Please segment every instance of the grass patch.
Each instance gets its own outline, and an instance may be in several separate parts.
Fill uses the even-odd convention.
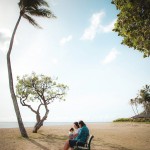
[[[139,122],[150,123],[150,118],[120,118],[113,121],[114,122]]]

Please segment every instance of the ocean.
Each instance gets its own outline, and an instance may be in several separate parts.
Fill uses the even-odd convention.
[[[0,128],[18,128],[18,123],[16,122],[0,122]],[[44,126],[49,126],[64,125],[70,125],[73,123],[71,122],[44,122]],[[24,126],[27,127],[34,127],[35,123],[36,122],[24,122]]]

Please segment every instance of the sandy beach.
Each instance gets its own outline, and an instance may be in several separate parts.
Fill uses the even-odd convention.
[[[92,123],[86,125],[90,128],[90,133],[94,135],[94,138],[91,145],[92,145],[92,150],[150,150],[150,124],[140,123]],[[20,132],[17,128],[5,129],[0,129],[0,150],[63,150],[63,147],[65,142],[68,138],[68,129],[72,126],[70,125],[58,125],[56,126],[49,126],[43,127],[40,129],[38,133],[32,133],[32,128],[26,128],[29,136],[30,137],[29,139],[25,139],[20,136]]]

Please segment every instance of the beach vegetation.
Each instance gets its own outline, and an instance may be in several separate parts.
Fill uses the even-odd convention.
[[[68,86],[57,82],[57,77],[56,79],[52,79],[51,77],[44,75],[38,75],[35,73],[30,74],[32,75],[25,75],[21,78],[22,77],[17,77],[17,81],[16,90],[17,97],[20,102],[22,106],[25,106],[29,108],[36,116],[36,123],[33,129],[33,133],[37,133],[37,132],[43,124],[43,122],[47,119],[49,112],[49,110],[48,105],[55,101],[56,100],[65,100],[66,93],[68,89]],[[45,113],[42,115],[41,116],[43,109]]]
[[[134,117],[138,117],[138,116],[141,117],[145,115],[146,118],[147,116],[150,117],[150,85],[145,85],[138,93],[136,97],[130,100],[130,102],[131,106],[135,106],[137,109],[137,105],[142,105],[142,106],[144,110],[143,112],[139,114],[137,111],[137,116],[136,116]]]
[[[113,121],[114,122],[150,122],[150,85],[146,85],[144,86],[143,86],[141,90],[140,90],[135,98],[131,99],[130,100],[130,104],[135,115],[130,118],[120,118]],[[143,111],[139,113],[137,109],[138,105],[142,105],[143,109]]]
[[[120,36],[123,37],[122,44],[126,45],[129,47],[131,47],[143,53],[143,57],[149,57],[150,55],[150,12],[150,0],[112,0],[112,4],[114,4],[119,12],[120,13],[116,16],[118,17],[114,27],[113,31],[117,32],[119,37]]]
[[[114,122],[143,122],[150,123],[150,118],[120,118],[113,121]]]
[[[12,69],[10,56],[11,56],[12,49],[16,32],[19,24],[21,20],[21,18],[23,18],[29,21],[33,26],[41,28],[37,22],[31,17],[33,16],[40,17],[53,18],[55,17],[51,11],[50,11],[48,3],[44,0],[20,0],[18,4],[20,9],[19,17],[16,24],[12,34],[10,42],[9,47],[7,54],[7,66],[8,70],[9,86],[12,99],[15,111],[17,118],[18,123],[21,134],[23,137],[28,138],[28,136],[23,123],[19,108],[17,101],[16,95],[15,95],[13,79],[13,74]]]

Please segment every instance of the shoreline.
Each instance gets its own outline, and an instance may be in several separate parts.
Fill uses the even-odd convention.
[[[5,128],[19,128],[18,123],[19,122],[0,122],[0,129]],[[59,126],[64,125],[70,125],[73,123],[71,122],[44,122],[44,125],[42,126],[58,126],[61,125]],[[32,127],[34,126],[36,122],[24,122],[24,124],[25,128]],[[87,124],[94,124],[98,123],[102,124],[105,123],[112,123],[110,122],[87,122]]]
[[[136,123],[135,122],[131,123],[111,122],[113,123],[87,123],[87,125],[90,130],[90,134],[94,135],[94,138],[91,144],[91,150],[149,150],[150,148],[150,124]],[[72,127],[71,123],[70,125],[46,126],[41,127],[41,129],[37,132],[39,133],[32,133],[32,127],[27,127],[26,129],[29,136],[29,139],[25,139],[21,137],[20,133],[18,128],[1,128],[0,131],[0,149],[3,150],[31,150],[29,149],[36,150],[63,150],[63,147],[65,142],[68,138],[68,131],[70,127]]]

